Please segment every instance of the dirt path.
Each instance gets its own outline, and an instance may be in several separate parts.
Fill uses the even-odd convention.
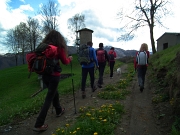
[[[137,77],[135,76],[129,89],[130,89],[131,93],[125,100],[121,101],[123,105],[124,104],[126,112],[122,119],[120,124],[117,128],[115,132],[115,135],[161,135],[158,129],[152,114],[153,114],[153,108],[151,102],[152,91],[149,86],[147,80],[145,83],[145,88],[143,92],[141,93],[139,89],[137,81]],[[87,97],[84,99],[81,98],[81,94],[80,90],[76,92],[75,105],[74,107],[74,103],[73,96],[71,95],[61,98],[61,103],[66,109],[66,111],[64,115],[58,118],[55,117],[55,112],[52,111],[52,108],[50,108],[45,124],[46,122],[49,126],[48,130],[44,132],[40,133],[35,133],[37,132],[32,131],[33,126],[35,122],[37,115],[31,117],[21,122],[16,125],[9,125],[2,127],[0,127],[1,131],[0,134],[5,135],[34,135],[38,134],[45,135],[51,135],[58,127],[59,126],[63,126],[67,123],[72,122],[79,115],[78,110],[81,106],[99,106],[103,104],[108,103],[115,102],[111,100],[104,100],[97,98],[97,92],[103,90],[98,88],[94,93],[92,93],[90,88],[85,89],[87,93]],[[105,75],[104,80],[104,85],[117,82],[121,77],[121,74],[120,76],[115,73],[114,74],[114,78],[110,79],[109,75]],[[121,66],[122,72],[127,72],[126,69],[127,69],[127,65]]]
[[[132,81],[132,86],[131,88],[132,94],[129,95],[123,103],[125,106],[126,113],[123,117],[121,124],[121,126],[117,129],[117,133],[121,133],[121,135],[161,135],[160,131],[159,133],[158,125],[156,125],[156,119],[152,116],[154,116],[154,113],[151,98],[152,100],[152,90],[149,86],[149,84],[146,76],[145,84],[145,88],[142,93],[140,91],[137,80],[137,78],[135,75],[133,82]]]

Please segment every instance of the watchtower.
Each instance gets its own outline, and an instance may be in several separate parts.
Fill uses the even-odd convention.
[[[88,28],[84,28],[82,29],[77,31],[78,36],[79,35],[77,39],[77,43],[76,44],[78,45],[87,44],[88,41],[92,41],[92,36],[93,30],[87,29]]]

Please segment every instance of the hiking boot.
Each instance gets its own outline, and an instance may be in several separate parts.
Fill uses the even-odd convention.
[[[65,110],[65,108],[63,108],[61,112],[62,113],[56,114],[56,117],[59,117],[64,114]]]
[[[98,84],[98,87],[101,88],[102,88],[102,85]]]
[[[48,129],[48,125],[46,124],[47,125],[43,125],[39,127],[35,127],[34,126],[33,131],[40,132],[46,131]]]
[[[140,91],[143,92],[144,87],[142,86],[140,86]]]
[[[85,91],[82,91],[82,97],[83,99],[87,96],[86,95]]]
[[[94,92],[97,88],[95,85],[92,89],[92,92]]]

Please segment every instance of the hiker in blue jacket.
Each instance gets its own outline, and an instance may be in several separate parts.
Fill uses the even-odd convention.
[[[91,63],[86,65],[84,64],[82,64],[82,80],[81,84],[82,98],[84,99],[86,96],[85,89],[87,77],[88,73],[89,73],[91,85],[92,91],[93,93],[97,88],[94,84],[95,78],[94,76],[95,64],[98,69],[98,66],[99,68],[97,59],[96,55],[95,50],[92,46],[93,46],[93,44],[90,40],[88,43],[87,41],[87,44],[90,48],[90,54],[89,52],[90,57],[92,60],[92,62]]]

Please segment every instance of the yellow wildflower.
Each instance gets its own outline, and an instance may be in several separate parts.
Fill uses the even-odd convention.
[[[105,122],[108,120],[105,119],[101,121]]]
[[[56,132],[60,131],[60,129],[59,127],[56,131],[58,131]]]

